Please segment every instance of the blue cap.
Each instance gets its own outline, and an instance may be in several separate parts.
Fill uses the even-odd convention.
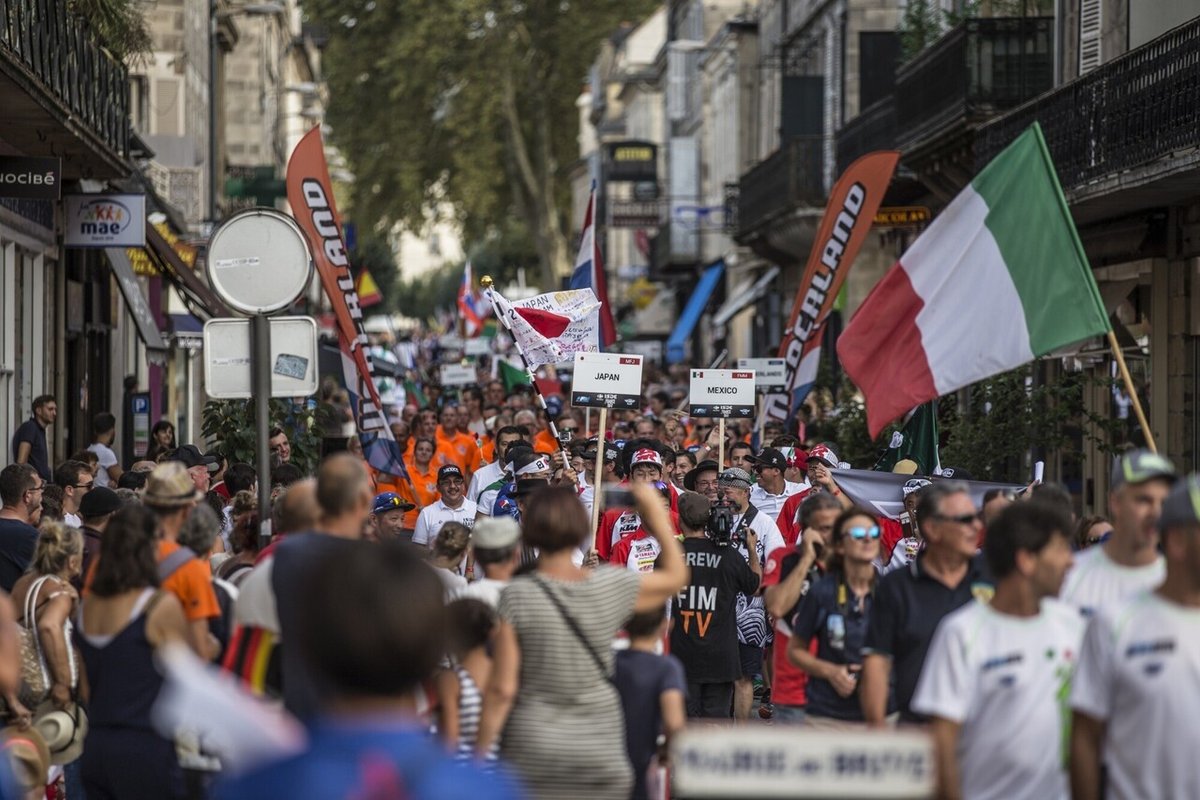
[[[377,495],[374,499],[372,506],[372,513],[377,514],[395,510],[400,510],[407,511],[417,507],[412,503],[405,500],[396,493],[392,492],[385,492]]]

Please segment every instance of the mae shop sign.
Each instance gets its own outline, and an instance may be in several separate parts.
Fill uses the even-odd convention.
[[[145,245],[145,196],[128,194],[77,194],[64,197],[65,222],[64,243],[66,247],[140,247]]]

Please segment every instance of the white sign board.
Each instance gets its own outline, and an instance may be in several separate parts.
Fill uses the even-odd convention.
[[[145,245],[145,230],[146,216],[144,195],[112,194],[83,194],[64,196],[64,245],[70,247],[141,247]]]
[[[318,386],[318,338],[316,321],[310,317],[275,317],[270,319],[271,396],[278,398],[310,396],[316,393]],[[206,390],[210,397],[221,399],[244,399],[252,397],[250,319],[212,319],[204,324],[203,345],[205,359],[204,372]]]
[[[737,365],[739,369],[755,371],[756,388],[761,393],[785,392],[787,384],[787,371],[785,358],[743,358],[738,360]]]
[[[464,354],[467,356],[474,356],[487,355],[492,352],[492,342],[491,338],[477,337],[468,339],[464,342]]]
[[[752,419],[755,413],[756,402],[755,387],[755,371],[749,370],[700,369],[691,371],[689,399],[690,408],[689,415],[694,418],[727,418]]]
[[[934,796],[935,764],[931,738],[921,730],[852,732],[807,731],[802,727],[788,726],[768,728],[728,726],[688,729],[672,741],[672,797],[681,799],[750,797],[761,798],[862,798],[866,800],[915,800]]]
[[[638,355],[578,352],[575,356],[570,402],[573,406],[629,409],[637,410],[641,403],[643,357]]]
[[[479,383],[475,367],[471,365],[453,364],[443,364],[440,368],[440,382],[443,387],[450,386],[465,386]]]
[[[664,343],[660,340],[632,340],[623,342],[622,346],[628,353],[642,356],[648,361],[656,363],[661,363],[663,359],[663,351]]]
[[[312,263],[305,234],[289,215],[269,209],[254,208],[242,211],[225,220],[210,238],[206,261],[207,272],[213,291],[232,308],[248,314],[271,313],[285,309],[302,294],[312,275]]]

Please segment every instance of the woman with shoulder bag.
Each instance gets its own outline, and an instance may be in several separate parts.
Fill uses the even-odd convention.
[[[128,506],[115,513],[106,529],[88,597],[83,601],[75,636],[87,670],[90,692],[90,728],[82,759],[83,782],[88,800],[169,800],[183,796],[183,780],[174,742],[159,735],[151,723],[151,710],[164,682],[154,663],[154,651],[171,642],[186,642],[187,625],[180,602],[172,593],[160,591],[156,559],[157,521],[154,514],[142,506]]]
[[[534,797],[628,798],[633,788],[633,773],[626,754],[624,721],[620,698],[613,684],[613,637],[633,614],[660,608],[687,583],[688,569],[659,493],[646,484],[631,485],[643,525],[661,545],[660,568],[646,574],[606,565],[587,570],[574,565],[573,554],[591,534],[590,520],[573,487],[540,488],[529,498],[523,518],[524,544],[541,552],[533,572],[514,579],[502,592],[499,608],[500,621],[493,640],[494,668],[486,692],[475,752],[483,757],[499,738],[502,759],[510,764]]]

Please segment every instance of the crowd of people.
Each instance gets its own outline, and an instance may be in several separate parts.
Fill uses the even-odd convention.
[[[0,693],[8,725],[0,739],[0,797],[94,798],[631,798],[663,797],[671,740],[687,727],[724,722],[852,732],[876,728],[923,729],[935,743],[937,796],[948,798],[1185,797],[1200,795],[1200,775],[1185,734],[1200,695],[1200,482],[1149,451],[1130,451],[1115,458],[1106,517],[1077,517],[1069,493],[1054,484],[983,493],[948,475],[918,475],[916,463],[903,460],[904,512],[895,520],[854,502],[839,485],[837,443],[807,441],[780,421],[727,421],[688,418],[683,387],[668,380],[650,385],[641,410],[612,412],[610,430],[594,430],[598,415],[496,381],[450,393],[426,386],[427,406],[396,407],[391,425],[407,474],[380,473],[354,448],[334,448],[310,471],[293,464],[288,429],[272,429],[271,505],[259,509],[257,471],[199,443],[178,444],[169,421],[155,426],[145,457],[123,464],[112,450],[116,419],[99,413],[89,449],[52,466],[45,436],[57,413],[54,397],[41,397],[12,441],[12,461],[0,471]],[[179,643],[304,724],[305,748],[235,773],[197,737],[159,727],[153,707],[165,682],[155,654]],[[269,545],[259,536],[263,519],[272,522]]]

